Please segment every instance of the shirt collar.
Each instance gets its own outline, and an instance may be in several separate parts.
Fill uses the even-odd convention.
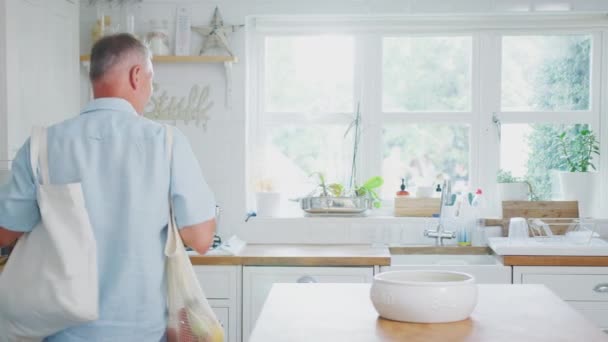
[[[138,115],[132,105],[127,101],[121,98],[97,98],[88,103],[80,113],[83,114],[100,110],[108,110],[122,112],[130,113],[134,115]]]

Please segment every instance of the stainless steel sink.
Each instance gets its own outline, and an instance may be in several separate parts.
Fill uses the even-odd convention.
[[[381,267],[381,272],[387,271],[404,270],[437,270],[461,272],[467,273],[473,275],[478,283],[495,283],[510,284],[512,281],[512,274],[511,267],[504,266],[499,256],[491,254],[491,250],[484,248],[417,246],[415,247],[405,247],[391,248],[391,265],[387,266]]]
[[[468,255],[446,254],[402,254],[398,255],[391,255],[391,266],[402,265],[482,265],[502,265],[501,261],[496,256],[487,254],[483,255]]]

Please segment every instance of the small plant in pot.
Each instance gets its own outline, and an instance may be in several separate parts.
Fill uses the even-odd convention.
[[[348,202],[348,199],[364,198],[368,198],[375,208],[379,208],[382,202],[379,195],[376,191],[381,187],[384,182],[383,178],[379,176],[372,177],[360,186],[356,186],[354,190],[347,190],[343,184],[339,183],[328,183],[325,178],[324,174],[320,172],[316,172],[312,174],[318,177],[318,183],[316,188],[307,196],[316,196],[320,198],[325,198],[329,201],[339,201]]]
[[[594,197],[597,187],[597,173],[592,171],[597,170],[593,162],[594,156],[599,156],[600,152],[599,143],[594,133],[585,125],[575,125],[573,129],[560,133],[558,137],[559,150],[561,154],[560,158],[562,171],[559,175],[562,199],[567,200],[577,200],[579,203],[579,215],[582,217],[591,216],[595,202]]]
[[[513,176],[510,171],[507,171],[500,169],[497,175],[497,178],[499,197],[501,201],[525,201],[530,199],[532,193],[532,189],[531,185],[527,180],[517,177]]]
[[[593,132],[586,128],[577,130],[573,133],[563,132],[558,136],[559,140],[560,150],[562,153],[561,159],[565,168],[569,172],[590,172],[591,169],[596,170],[596,166],[592,163],[594,155],[599,155],[600,151],[599,143]]]
[[[353,135],[353,146],[351,172],[349,181],[346,186],[341,183],[328,183],[323,173],[317,172],[312,174],[318,177],[318,181],[315,189],[304,198],[299,199],[303,210],[310,214],[360,214],[365,212],[373,207],[378,208],[381,204],[381,200],[376,190],[383,185],[383,177],[376,176],[369,179],[362,184],[364,185],[358,185],[357,178],[357,160],[362,128],[361,123],[361,115],[359,105],[353,119],[344,133],[345,139],[351,132]]]

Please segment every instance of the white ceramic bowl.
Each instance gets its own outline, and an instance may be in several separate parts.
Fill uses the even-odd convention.
[[[380,273],[374,277],[370,295],[373,304],[380,316],[391,320],[420,323],[443,323],[463,320],[469,317],[477,304],[477,286],[472,275],[460,272],[408,270],[409,271],[395,271]]]

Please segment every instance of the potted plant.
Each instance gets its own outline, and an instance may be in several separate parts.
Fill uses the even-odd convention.
[[[361,185],[357,184],[357,157],[361,134],[361,117],[358,105],[357,111],[353,120],[344,134],[345,138],[351,131],[353,134],[353,149],[351,171],[349,182],[346,187],[341,183],[328,183],[323,173],[317,172],[312,175],[318,176],[318,183],[314,190],[305,197],[300,199],[301,206],[303,210],[310,214],[360,214],[373,207],[379,208],[381,204],[381,200],[376,191],[383,183],[382,177],[378,176],[372,177]]]
[[[592,171],[597,169],[593,163],[593,157],[600,154],[600,150],[599,143],[594,133],[585,126],[576,125],[574,130],[562,132],[558,137],[559,150],[561,153],[560,159],[562,172],[558,172],[563,200],[577,200],[579,203],[579,216],[584,217],[593,216],[595,203],[594,198],[597,187],[597,173]]]
[[[510,171],[507,171],[500,169],[497,175],[498,190],[500,201],[525,201],[530,199],[532,192],[531,184],[527,181],[518,177],[513,176]]]

